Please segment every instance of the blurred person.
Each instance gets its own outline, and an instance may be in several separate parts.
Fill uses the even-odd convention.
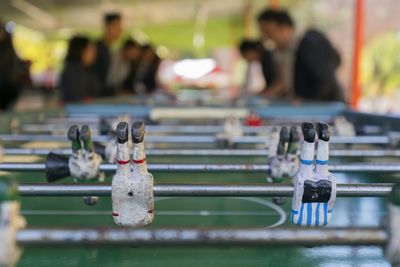
[[[323,101],[344,101],[344,95],[336,77],[336,71],[340,64],[340,56],[336,50],[324,34],[315,29],[307,29],[304,34],[297,36],[295,30],[295,24],[288,12],[283,10],[269,9],[265,9],[258,17],[258,23],[261,34],[264,39],[271,39],[275,44],[277,49],[281,54],[282,77],[287,91],[293,93],[295,97],[306,100]]]
[[[103,89],[100,94],[101,97],[107,96],[111,96],[115,94],[112,88],[106,86],[107,79],[108,75],[112,62],[111,48],[114,43],[119,39],[122,33],[122,21],[120,13],[109,13],[104,16],[104,33],[102,39],[96,43],[97,49],[97,54],[95,62],[93,69],[98,78],[103,84]]]
[[[250,40],[243,40],[240,44],[239,49],[242,56],[247,62],[247,69],[245,77],[245,81],[243,85],[242,92],[246,95],[250,94],[251,95],[255,95],[260,93],[266,89],[267,83],[267,78],[263,75],[261,63],[262,57],[262,45],[258,41]]]
[[[0,20],[0,110],[5,110],[9,108],[13,102],[15,102],[18,97],[21,83],[21,74],[23,70],[22,67],[23,66],[22,62],[17,55],[13,46],[12,39],[12,35],[5,30],[5,26]]]
[[[92,73],[91,68],[95,60],[96,54],[96,45],[86,37],[82,36],[74,36],[69,42],[67,54],[65,60],[64,69],[61,75],[60,84],[59,84],[61,91],[61,99],[65,102],[73,102],[87,100],[99,96],[103,90],[100,82],[96,76]]]
[[[136,75],[136,71],[140,61],[142,50],[140,44],[133,40],[128,38],[125,42],[122,48],[114,55],[112,59],[112,63],[108,74],[107,81],[107,86],[113,89],[117,94],[133,92],[133,80]]]
[[[161,62],[152,45],[147,44],[142,47],[142,56],[139,65],[137,69],[135,78],[134,83],[134,89],[136,93],[141,94],[151,94],[157,89],[158,83],[157,79],[158,69]]]
[[[275,89],[278,85],[277,72],[277,65],[274,59],[273,51],[265,48],[259,40],[244,39],[239,45],[239,49],[242,56],[248,63],[248,67],[246,75],[246,80],[244,86],[245,91],[251,94],[261,94],[266,93],[267,96],[272,96],[281,97],[284,95],[279,95],[280,91]]]

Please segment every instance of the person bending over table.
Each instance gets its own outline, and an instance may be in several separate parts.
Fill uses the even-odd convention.
[[[265,48],[259,40],[245,39],[239,44],[239,49],[242,56],[247,62],[248,64],[244,83],[242,87],[242,93],[246,95],[256,95],[281,98],[284,97],[283,90],[279,90],[279,88],[282,84],[278,76],[277,65],[274,53],[275,52],[270,49]]]
[[[344,101],[344,95],[336,77],[336,71],[339,66],[341,61],[340,56],[331,43],[323,33],[315,29],[307,29],[304,34],[297,36],[295,30],[295,24],[288,12],[283,10],[269,9],[265,9],[258,17],[258,23],[261,35],[265,39],[269,39],[273,41],[279,54],[279,60],[281,67],[283,81],[285,90],[296,98],[315,101]]]

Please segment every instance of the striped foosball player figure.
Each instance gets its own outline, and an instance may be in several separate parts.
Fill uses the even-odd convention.
[[[336,184],[333,174],[328,171],[329,149],[329,145],[330,131],[327,123],[317,123],[318,139],[317,157],[315,163],[315,169],[313,168],[314,164],[315,139],[316,131],[313,123],[302,123],[302,129],[304,140],[300,160],[300,168],[297,174],[293,179],[294,191],[292,202],[292,208],[291,217],[292,223],[302,226],[322,226],[327,225],[330,219],[336,197]]]
[[[131,158],[130,147],[128,144],[128,125],[125,121],[118,124],[116,132],[117,138],[117,170],[112,181],[112,214],[115,223],[122,226],[143,226],[152,223],[154,218],[154,204],[153,185],[154,181],[153,177],[147,170],[146,157],[143,140],[144,138],[144,122],[135,122],[131,128],[133,146],[132,149],[132,161]]]
[[[25,227],[26,223],[24,218],[20,214],[20,205],[17,194],[18,188],[17,184],[14,179],[7,177],[0,177],[0,266],[12,267],[16,264],[21,254],[21,252],[16,243],[16,235],[17,231]]]

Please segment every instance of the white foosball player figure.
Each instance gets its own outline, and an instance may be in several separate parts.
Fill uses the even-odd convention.
[[[390,201],[388,210],[388,214],[386,218],[385,224],[388,234],[390,238],[385,247],[385,255],[388,260],[392,263],[392,266],[400,266],[400,231],[399,227],[400,217],[400,184],[395,184],[392,190],[390,197]]]
[[[115,223],[122,226],[143,226],[152,223],[154,218],[154,203],[153,186],[154,180],[152,175],[147,171],[146,158],[143,141],[144,137],[144,123],[139,121],[134,123],[131,130],[133,146],[132,151],[132,161],[130,150],[128,143],[128,125],[125,121],[118,124],[116,132],[118,145],[117,162],[117,170],[112,181],[112,214]]]
[[[277,146],[276,144],[269,150],[270,154],[269,160],[270,172],[269,176],[267,178],[267,182],[280,183],[288,179],[292,179],[297,173],[299,169],[299,158],[297,154],[298,146],[300,139],[300,137],[296,127],[291,127],[289,132],[287,127],[282,127],[279,134],[279,140]],[[285,203],[286,198],[280,197],[274,197],[273,200],[275,204],[282,205]]]
[[[115,135],[115,130],[117,126],[120,122],[125,122],[129,124],[133,123],[132,122],[132,118],[131,115],[127,114],[121,114],[111,119],[107,118],[101,118],[99,124],[100,134],[103,135]]]
[[[4,155],[4,151],[3,146],[0,145],[0,162],[3,162]]]
[[[70,127],[67,135],[69,140],[71,141],[72,149],[72,155],[68,158],[63,155],[59,155],[52,153],[49,154],[46,161],[46,177],[49,182],[53,182],[69,176],[75,177],[76,182],[86,183],[87,182],[104,182],[104,174],[100,172],[99,168],[103,158],[95,152],[93,143],[91,137],[90,128],[86,125],[82,126],[80,132],[78,126],[75,125]],[[83,198],[86,205],[95,205],[98,201],[98,197],[90,196]]]
[[[116,163],[117,159],[117,149],[118,143],[116,140],[116,138],[112,138],[114,139],[108,141],[104,149],[104,158],[107,162],[112,163]],[[128,144],[129,148],[132,148],[132,141],[130,137],[128,140]]]
[[[217,134],[217,138],[218,146],[222,148],[226,148],[230,147],[231,148],[235,146],[235,139],[239,138],[243,136],[243,130],[239,118],[235,117],[229,117],[225,120],[224,125],[224,131],[223,133]]]
[[[68,135],[68,139],[71,141],[73,153],[69,159],[69,167],[71,176],[75,177],[77,182],[104,182],[104,176],[100,173],[99,168],[102,161],[101,156],[95,153],[93,143],[91,139],[91,135],[89,127],[85,125],[81,127],[80,133],[77,126],[73,126],[69,128]],[[84,200],[87,205],[95,205],[98,201],[98,197],[91,196],[89,197],[84,197]]]
[[[72,154],[69,160],[69,167],[71,175],[80,181],[84,180],[84,181],[96,179],[99,175],[99,167],[102,161],[102,159],[99,155],[95,153],[92,141],[89,127],[85,125],[86,126],[82,126],[81,131],[79,131],[78,126],[71,126],[68,132],[68,138],[71,142],[72,146]]]
[[[304,136],[304,140],[300,158],[300,168],[297,174],[293,179],[294,191],[292,202],[292,206],[291,219],[293,224],[304,226],[323,226],[327,225],[330,219],[336,197],[336,184],[333,174],[328,171],[329,149],[329,145],[330,131],[327,123],[317,123],[318,139],[318,144],[315,170],[313,169],[315,145],[315,138],[316,132],[313,123],[302,123],[302,131]]]
[[[271,181],[276,183],[288,178],[293,178],[297,174],[299,167],[299,158],[297,154],[298,146],[299,140],[300,142],[300,137],[297,131],[296,127],[291,127],[289,132],[287,127],[282,127],[280,131],[279,138],[279,142],[275,150],[269,158],[270,172]]]
[[[110,121],[106,119],[101,119],[100,124],[101,134],[113,136],[113,138],[108,141],[105,146],[96,143],[96,149],[106,162],[111,163],[116,163],[117,155],[117,142],[115,136],[115,130],[117,127],[118,123],[123,122],[127,122],[125,123],[131,124],[132,120],[131,116],[127,114],[122,114]],[[129,137],[129,145],[131,146],[132,143]]]
[[[0,267],[11,267],[15,266],[21,254],[21,250],[16,243],[16,233],[26,225],[25,219],[20,214],[20,204],[17,198],[17,191],[18,191],[16,182],[10,178],[0,177]]]
[[[342,116],[338,116],[340,117],[336,117],[334,120],[335,131],[338,136],[356,136],[356,131],[354,125],[350,122],[344,117]]]

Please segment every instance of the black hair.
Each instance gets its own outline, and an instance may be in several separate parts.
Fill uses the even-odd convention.
[[[142,49],[145,51],[146,50],[154,50],[154,48],[152,44],[148,43],[142,45]]]
[[[262,50],[262,44],[257,40],[247,39],[243,39],[240,44],[239,47],[239,49],[242,55],[243,54],[246,52],[251,51],[256,51],[258,52]]]
[[[280,10],[268,8],[263,11],[258,15],[257,20],[259,22],[272,22],[276,23],[281,26],[288,26],[292,27],[296,26],[292,18],[289,13],[285,10]]]
[[[107,13],[106,15],[105,13],[103,20],[105,25],[108,25],[116,21],[121,20],[121,14],[119,13]]]
[[[131,39],[128,39],[124,42],[123,47],[123,49],[134,48],[141,48],[141,46],[136,40],[129,38]]]
[[[69,42],[66,58],[65,57],[66,62],[76,62],[80,63],[82,60],[82,55],[84,51],[88,46],[91,42],[88,37],[78,35],[71,38]]]

